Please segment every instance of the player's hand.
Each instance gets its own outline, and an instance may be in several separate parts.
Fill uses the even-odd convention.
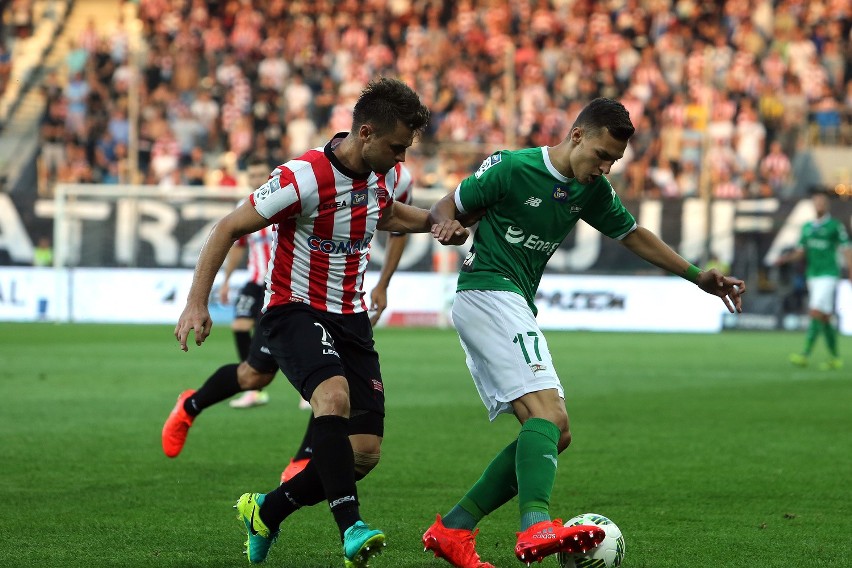
[[[459,220],[446,220],[432,225],[431,233],[434,238],[444,245],[459,245],[464,244],[469,235],[469,231],[460,224]]]
[[[381,315],[387,306],[387,288],[378,286],[372,289],[370,298],[371,298],[370,310],[372,314],[370,318],[371,325],[375,326],[379,320]]]
[[[746,291],[746,286],[744,281],[737,278],[724,276],[718,269],[711,269],[700,273],[696,283],[701,289],[710,294],[720,297],[725,304],[730,313],[742,313],[742,304],[741,297]]]
[[[229,302],[229,286],[227,282],[224,282],[219,288],[219,302],[223,305],[227,305]]]
[[[196,345],[200,346],[209,335],[212,328],[212,321],[210,317],[209,311],[206,305],[193,305],[187,304],[182,313],[176,326],[174,334],[180,345],[181,350],[185,352],[188,350],[187,344],[190,331],[194,331]]]

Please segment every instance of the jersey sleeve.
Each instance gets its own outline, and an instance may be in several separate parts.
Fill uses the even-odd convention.
[[[598,182],[606,186],[600,189],[601,197],[584,210],[581,218],[601,233],[613,239],[621,240],[637,228],[635,219],[622,203],[607,179],[601,176]]]
[[[290,170],[282,169],[273,173],[269,180],[254,191],[249,197],[253,206],[261,216],[276,223],[298,215],[301,210],[301,195]]]
[[[512,165],[511,154],[505,151],[499,151],[486,158],[474,174],[462,180],[458,188],[456,202],[461,212],[470,212],[485,208],[499,201],[505,196]]]
[[[403,164],[399,164],[395,169],[396,177],[394,181],[393,200],[408,205],[412,204],[413,177],[410,171]],[[404,236],[405,233],[392,231],[389,235],[396,236]]]
[[[410,205],[412,201],[413,177],[410,171],[403,165],[399,163],[393,194],[395,201]]]

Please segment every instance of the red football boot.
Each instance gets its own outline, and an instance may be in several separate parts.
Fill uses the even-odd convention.
[[[194,417],[190,416],[184,409],[184,404],[185,400],[196,392],[195,390],[187,390],[180,394],[174,407],[168,417],[163,427],[162,434],[162,447],[165,454],[171,458],[177,457],[181,451],[185,443],[189,429],[194,421]]]
[[[547,556],[561,552],[572,554],[584,553],[600,544],[606,536],[603,529],[597,526],[591,525],[563,526],[562,520],[556,519],[537,523],[518,534],[515,555],[529,566],[534,561],[540,561]]]
[[[475,549],[475,539],[478,529],[474,531],[463,529],[454,529],[445,527],[440,515],[436,515],[436,522],[425,532],[422,538],[425,550],[432,550],[436,557],[443,558],[456,568],[495,568],[492,564],[481,561]]]

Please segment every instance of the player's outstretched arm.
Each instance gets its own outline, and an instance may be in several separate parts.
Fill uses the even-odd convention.
[[[186,305],[177,323],[174,334],[184,352],[188,350],[187,344],[190,331],[194,332],[196,345],[200,346],[210,333],[212,326],[208,308],[208,301],[214,280],[228,252],[239,237],[257,231],[271,223],[259,214],[251,203],[247,201],[222,219],[213,227],[201,251],[195,270],[191,287],[187,299]]]
[[[460,222],[454,219],[448,219],[438,223],[434,221],[429,211],[416,207],[397,202],[394,202],[389,212],[384,214],[377,225],[378,229],[404,233],[421,233],[430,232],[442,245],[460,245],[464,243],[469,235],[469,231],[462,226]],[[436,235],[436,230],[440,235]]]
[[[622,244],[636,255],[653,264],[676,275],[686,278],[696,283],[701,289],[710,294],[720,297],[727,308],[731,313],[742,312],[741,296],[746,290],[746,285],[741,279],[723,276],[717,269],[702,271],[692,274],[696,269],[685,259],[679,255],[665,243],[650,231],[642,227],[638,228],[621,240]]]
[[[774,263],[775,266],[778,266],[792,262],[797,262],[805,257],[805,251],[803,247],[798,247],[793,250],[785,254],[778,257]]]

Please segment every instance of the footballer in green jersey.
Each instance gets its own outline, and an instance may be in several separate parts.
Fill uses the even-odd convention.
[[[841,222],[831,216],[829,210],[829,200],[827,194],[817,193],[812,198],[816,219],[807,222],[803,226],[797,249],[780,257],[776,265],[805,258],[810,322],[806,334],[803,352],[789,355],[791,363],[798,366],[807,366],[815,343],[820,334],[824,335],[831,358],[820,365],[823,370],[835,370],[843,367],[843,362],[839,355],[837,343],[837,330],[832,320],[835,309],[836,292],[841,273],[841,267],[838,261],[838,252],[843,250],[847,266],[852,271],[852,249],[846,229]]]
[[[455,566],[483,567],[474,548],[473,529],[483,517],[518,495],[521,522],[514,554],[523,562],[530,563],[559,552],[572,553],[598,544],[603,535],[593,527],[566,527],[550,518],[550,496],[556,476],[557,455],[568,447],[571,437],[563,390],[544,337],[536,321],[535,295],[547,262],[580,219],[650,263],[693,282],[704,291],[720,297],[731,312],[739,312],[746,283],[714,269],[703,271],[689,263],[651,232],[637,224],[605,177],[614,163],[622,157],[634,129],[626,108],[615,100],[599,98],[589,103],[579,114],[567,137],[556,146],[497,152],[486,158],[478,170],[432,207],[431,216],[436,225],[432,233],[437,239],[448,238],[445,220],[480,217],[471,252],[464,261],[458,281],[452,315],[475,386],[492,420],[502,413],[513,413],[521,425],[519,433],[488,465],[480,478],[442,519],[440,515],[423,536],[424,546]]]
[[[607,179],[601,174],[585,185],[562,174],[553,166],[546,146],[515,151],[497,152],[486,159],[475,174],[463,180],[456,193],[456,206],[460,212],[486,210],[474,237],[474,244],[463,264],[458,281],[458,290],[505,290],[522,294],[535,314],[534,297],[547,262],[581,218],[605,235],[617,239],[625,237],[637,227],[635,219],[624,207]]]

